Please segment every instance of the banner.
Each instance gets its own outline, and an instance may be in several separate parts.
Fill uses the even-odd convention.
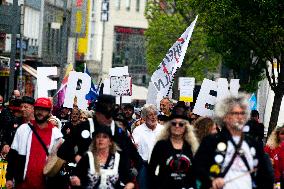
[[[131,96],[132,94],[132,84],[131,77],[129,76],[112,76],[114,77],[110,77],[110,92],[112,95],[119,96]]]
[[[169,50],[165,57],[151,77],[151,81],[154,85],[157,91],[159,96],[168,96],[169,91],[172,85],[173,79],[176,72],[181,66],[188,46],[189,41],[191,37],[195,24],[197,20],[198,16],[196,16],[196,18],[181,36],[173,45]]]

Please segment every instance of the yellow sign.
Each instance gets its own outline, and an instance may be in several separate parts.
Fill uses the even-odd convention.
[[[9,76],[10,71],[9,67],[8,69],[4,68],[3,67],[0,71],[0,77],[3,76],[1,77],[5,76]]]
[[[180,96],[179,100],[181,101],[188,102],[193,102],[193,97],[184,96]]]
[[[7,166],[7,162],[0,161],[0,186],[1,188],[5,187],[6,183],[6,174]]]
[[[78,10],[76,13],[76,31],[75,29],[76,33],[80,33],[81,32],[82,18],[82,11]]]

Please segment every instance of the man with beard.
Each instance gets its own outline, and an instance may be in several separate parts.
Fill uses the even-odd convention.
[[[148,160],[149,160],[151,156],[152,150],[156,142],[157,138],[161,132],[164,127],[158,123],[158,116],[157,118],[158,111],[155,105],[151,105],[147,104],[143,107],[141,114],[142,117],[145,121],[146,122],[137,127],[133,130],[133,138],[136,145],[138,149],[138,152],[142,158],[144,163],[142,167],[139,172],[138,178],[139,188],[141,189],[148,188],[147,184],[147,172]]]
[[[270,161],[264,152],[262,145],[253,138],[243,132],[247,129],[245,124],[249,116],[249,107],[248,100],[244,94],[241,94],[236,97],[231,96],[226,98],[222,101],[218,102],[215,107],[215,115],[217,119],[223,127],[220,133],[210,136],[204,138],[195,156],[195,160],[193,164],[194,168],[194,174],[200,182],[202,189],[271,189],[273,188],[273,174]]]
[[[51,101],[47,98],[38,98],[34,105],[34,114],[35,120],[30,121],[30,123],[26,123],[21,125],[17,130],[12,144],[11,149],[8,155],[8,164],[6,178],[6,186],[8,189],[13,188],[13,185],[15,185],[17,189],[24,189],[33,188],[42,189],[46,188],[45,183],[45,179],[43,173],[43,169],[47,159],[48,153],[50,153],[52,148],[59,142],[62,137],[62,135],[58,128],[53,126],[48,120],[51,111],[52,105]]]

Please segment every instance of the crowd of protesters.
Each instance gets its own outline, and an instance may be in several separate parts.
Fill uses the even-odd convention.
[[[1,161],[8,162],[6,177],[6,188],[28,189],[33,188],[39,189],[52,188],[95,188],[110,189],[114,188],[161,189],[210,189],[261,189],[284,188],[282,184],[284,177],[284,125],[277,126],[265,143],[264,136],[264,126],[259,121],[259,115],[256,110],[250,111],[246,95],[230,96],[217,103],[214,110],[214,117],[202,117],[193,113],[188,105],[181,101],[174,103],[168,97],[161,99],[159,107],[151,104],[146,104],[142,107],[135,107],[131,104],[115,105],[115,96],[107,95],[100,95],[89,110],[79,110],[75,97],[73,108],[60,107],[53,108],[52,98],[40,98],[36,99],[26,96],[21,96],[18,90],[14,90],[6,105],[2,96],[0,96],[0,131]],[[57,160],[54,167],[47,167],[52,158],[56,156]],[[44,171],[49,168],[55,172],[52,176]]]

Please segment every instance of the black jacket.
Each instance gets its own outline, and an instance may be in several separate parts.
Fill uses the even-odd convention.
[[[213,158],[219,153],[217,149],[217,145],[223,141],[226,145],[231,136],[231,135],[227,129],[223,127],[222,131],[215,135],[205,137],[202,142],[195,156],[193,165],[194,173],[197,178],[201,184],[201,189],[207,189],[211,187],[212,181],[210,178],[220,177],[220,174],[215,173],[210,171],[210,167],[217,164]],[[249,136],[245,134],[244,140],[250,147],[254,147],[256,152],[254,158],[258,160],[257,170],[252,176],[253,181],[256,185],[255,189],[273,189],[274,175],[271,163],[265,153],[264,153],[262,145]]]
[[[65,141],[59,149],[57,155],[63,159],[70,161],[74,161],[74,157],[78,154],[78,155],[83,156],[86,151],[88,150],[92,140],[91,136],[84,138],[82,136],[82,132],[86,130],[90,132],[90,126],[89,121],[85,121],[78,125],[76,127],[72,133],[71,137],[65,140]],[[127,154],[130,158],[130,159],[134,161],[136,166],[135,167],[139,169],[140,168],[142,163],[142,159],[138,153],[137,150],[131,140],[127,135],[121,128],[116,125],[115,126],[114,134],[113,138],[116,143],[121,149],[123,152]],[[93,119],[94,123],[94,129],[99,125],[95,118]],[[74,150],[75,146],[77,148],[77,152],[75,154]]]

